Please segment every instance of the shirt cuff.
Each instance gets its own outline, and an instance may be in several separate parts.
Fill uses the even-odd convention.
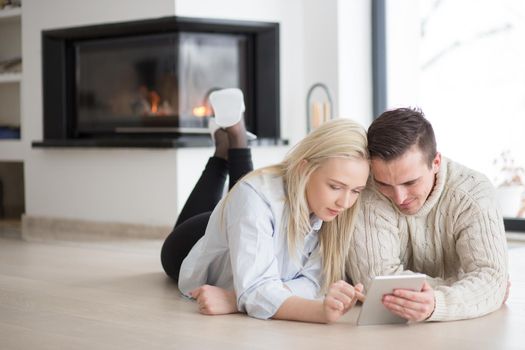
[[[285,286],[289,288],[293,295],[301,297],[307,299],[315,299],[318,297],[319,287],[316,283],[313,282],[305,276],[301,276],[301,277],[290,280],[284,283]]]
[[[284,302],[287,299],[293,295],[291,291],[286,288],[281,281],[277,281],[273,282],[268,282],[263,285],[256,287],[253,291],[245,293],[238,298],[238,309],[241,311],[245,311],[250,316],[261,319],[269,319],[275,314]]]

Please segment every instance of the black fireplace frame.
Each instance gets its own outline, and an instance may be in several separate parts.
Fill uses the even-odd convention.
[[[250,40],[249,58],[253,63],[253,68],[248,71],[248,78],[253,87],[245,97],[247,104],[246,118],[251,130],[265,143],[280,143],[279,23],[180,17],[173,16],[146,20],[47,30],[42,32],[43,110],[43,141],[33,141],[33,147],[162,147],[210,146],[209,136],[186,135],[174,132],[160,133],[145,133],[134,135],[120,135],[108,138],[95,135],[88,137],[77,135],[75,121],[75,60],[74,43],[84,40],[118,38],[149,34],[175,33],[182,32],[239,34],[248,35]]]

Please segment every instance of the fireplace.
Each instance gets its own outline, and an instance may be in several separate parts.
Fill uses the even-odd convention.
[[[215,89],[237,87],[244,92],[246,108],[245,116],[247,128],[263,140],[279,140],[279,27],[277,23],[214,20],[174,17],[160,19],[43,31],[42,36],[43,64],[44,141],[32,142],[35,147],[78,146],[173,147],[210,145],[210,139],[206,132],[212,112],[207,97]]]

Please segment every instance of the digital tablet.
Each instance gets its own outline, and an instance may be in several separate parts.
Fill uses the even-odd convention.
[[[392,293],[394,289],[406,289],[410,290],[421,291],[426,275],[422,274],[412,274],[408,275],[376,276],[372,282],[361,310],[357,321],[357,325],[370,325],[387,324],[406,323],[407,320],[392,313],[382,304],[383,295]]]

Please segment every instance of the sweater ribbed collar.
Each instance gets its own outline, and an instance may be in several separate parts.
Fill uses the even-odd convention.
[[[448,158],[442,157],[440,168],[436,176],[434,187],[431,192],[424,204],[417,213],[411,215],[418,217],[421,216],[426,216],[434,207],[440,199],[444,190],[448,171]]]

